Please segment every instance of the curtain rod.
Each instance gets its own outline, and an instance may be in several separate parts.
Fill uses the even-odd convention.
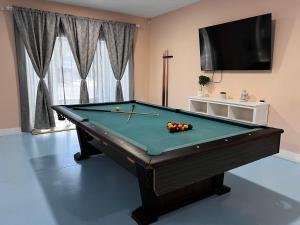
[[[4,6],[0,7],[0,11],[11,11],[13,10],[13,6],[7,5],[8,6]],[[109,22],[120,22],[118,21],[106,20],[102,20],[100,21]],[[63,13],[56,13],[58,14],[71,16],[75,16],[76,17],[75,15],[61,14]],[[135,24],[137,28],[141,28],[140,24]],[[79,16],[77,17],[92,19],[93,19],[95,18],[83,17]],[[95,19],[96,20],[101,20],[99,19]],[[31,8],[27,8],[25,9],[29,9]],[[53,12],[51,13],[55,13],[57,12]],[[34,10],[36,10],[35,8]]]

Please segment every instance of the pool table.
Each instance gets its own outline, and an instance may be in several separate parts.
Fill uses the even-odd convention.
[[[269,127],[249,125],[197,114],[177,109],[169,108],[137,101],[128,101],[126,102],[91,104],[70,105],[52,106],[61,120],[66,118],[75,124],[78,136],[81,152],[74,155],[76,161],[87,159],[91,156],[104,153],[137,177],[139,185],[142,205],[132,212],[132,217],[138,224],[145,225],[153,223],[162,215],[178,208],[214,194],[221,195],[229,192],[230,188],[223,184],[224,172],[279,152],[280,140],[283,130]],[[168,121],[181,122],[193,125],[193,129],[183,132],[169,133],[166,125]],[[132,112],[132,108],[136,114],[122,113],[123,112]],[[150,113],[144,115],[138,113]],[[120,112],[115,112],[116,108]]]

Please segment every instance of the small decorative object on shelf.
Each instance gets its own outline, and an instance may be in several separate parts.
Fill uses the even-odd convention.
[[[227,97],[226,92],[220,92],[219,95],[220,99],[225,100]]]
[[[206,76],[202,75],[199,76],[199,81],[198,81],[200,85],[200,90],[198,91],[198,95],[199,97],[203,97],[205,96],[204,91],[204,86],[205,86],[210,82],[210,78]]]
[[[240,101],[244,102],[248,101],[249,95],[247,91],[246,90],[242,90],[240,98]]]

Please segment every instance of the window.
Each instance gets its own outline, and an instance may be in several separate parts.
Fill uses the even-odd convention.
[[[62,36],[57,38],[48,71],[45,80],[49,90],[54,105],[59,104],[79,104],[80,85],[81,79],[68,42],[67,38]],[[95,55],[90,71],[86,79],[88,88],[90,103],[99,102],[108,102],[115,101],[115,93],[116,81],[111,66],[105,41],[99,39]],[[35,104],[37,88],[39,79],[34,70],[29,57],[26,53],[26,64],[28,88],[30,115],[31,125],[34,121]],[[123,91],[124,101],[129,100],[130,91],[129,88],[129,67],[128,64],[121,82]]]

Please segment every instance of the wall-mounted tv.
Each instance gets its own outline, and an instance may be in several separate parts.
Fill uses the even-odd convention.
[[[258,16],[222,24],[207,27],[199,29],[200,50],[201,62],[201,70],[206,71],[244,70],[270,70],[272,63],[271,43],[272,29],[272,14],[266,14]]]

